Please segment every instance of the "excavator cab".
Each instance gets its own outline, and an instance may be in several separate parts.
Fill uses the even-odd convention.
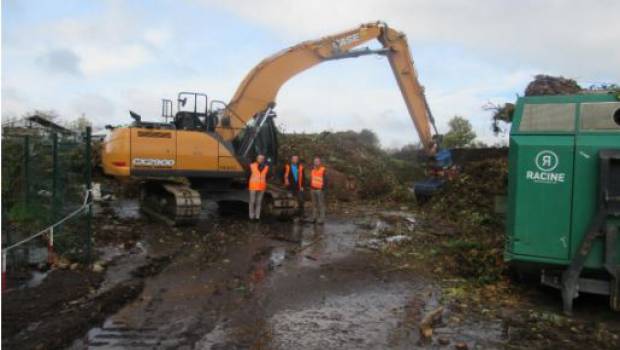
[[[208,111],[208,99],[207,94],[195,92],[179,92],[177,99],[177,113],[172,117],[172,100],[162,100],[162,115],[166,120],[171,117],[173,119],[172,123],[177,130],[192,130],[214,132],[217,125],[217,115]]]
[[[230,120],[224,113],[228,107],[223,101],[212,100],[210,104],[206,94],[195,92],[180,92],[177,97],[177,112],[173,116],[173,102],[169,99],[162,99],[162,116],[165,120],[167,125],[177,130],[215,132],[218,126],[225,129],[230,127]],[[250,120],[232,142],[233,148],[237,157],[245,159],[248,164],[259,154],[265,155],[269,163],[277,164],[277,132],[274,120],[276,114],[274,110],[275,104],[271,104],[263,111],[258,113]],[[139,121],[141,117],[137,116],[133,118]],[[168,125],[168,119],[172,120]]]

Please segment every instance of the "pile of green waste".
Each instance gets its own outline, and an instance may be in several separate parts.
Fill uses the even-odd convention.
[[[506,269],[502,256],[504,240],[503,216],[496,212],[496,202],[505,196],[507,189],[508,166],[506,157],[472,162],[465,164],[461,175],[456,179],[448,183],[431,199],[425,211],[429,213],[431,218],[448,222],[454,227],[454,234],[450,235],[448,239],[442,243],[442,247],[453,269],[457,274],[485,283],[499,280]]]
[[[557,95],[567,95],[580,93],[583,89],[575,80],[567,78],[561,76],[557,77],[546,75],[536,75],[533,81],[529,83],[524,92],[525,96]]]
[[[328,170],[329,191],[338,199],[342,200],[369,199],[402,201],[411,199],[411,194],[407,186],[413,179],[406,174],[413,174],[414,163],[391,158],[387,152],[381,148],[377,137],[372,131],[364,130],[358,132],[353,131],[291,134],[284,134],[279,137],[280,143],[279,155],[281,162],[289,159],[292,154],[298,155],[309,170],[315,156],[319,156]]]
[[[573,79],[567,78],[560,76],[553,76],[540,74],[535,76],[533,80],[528,84],[524,92],[525,97],[526,96],[559,95],[579,94],[585,90]],[[494,112],[492,118],[495,124],[494,124],[497,129],[497,122],[502,121],[507,123],[511,122],[515,108],[514,103],[506,103],[502,105],[493,105],[488,108]]]
[[[447,183],[437,194],[433,196],[429,204],[430,209],[435,213],[444,217],[451,221],[458,223],[467,227],[472,226],[477,227],[481,225],[494,226],[501,224],[495,210],[496,197],[505,195],[507,189],[508,167],[506,158],[496,158],[479,161],[465,163],[460,175],[455,179]]]

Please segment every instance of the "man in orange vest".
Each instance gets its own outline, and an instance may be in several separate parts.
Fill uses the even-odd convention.
[[[265,155],[259,154],[254,162],[250,165],[249,192],[250,201],[249,202],[249,219],[258,221],[260,218],[261,206],[265,190],[267,189],[267,177],[269,170],[269,166],[265,162]]]
[[[314,166],[311,172],[311,181],[310,185],[313,208],[313,222],[323,225],[325,217],[325,195],[324,190],[327,189],[327,180],[325,168],[322,164],[320,157],[314,157]]]
[[[284,183],[285,187],[289,189],[293,195],[297,199],[298,207],[298,216],[303,218],[304,210],[304,169],[303,165],[299,161],[299,155],[293,155],[289,164],[286,164],[284,170]]]

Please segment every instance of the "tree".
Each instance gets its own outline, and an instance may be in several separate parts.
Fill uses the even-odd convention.
[[[77,131],[84,131],[87,127],[92,126],[92,124],[90,120],[84,115],[86,114],[81,114],[81,116],[74,120],[67,123],[67,127],[72,130]]]
[[[460,116],[455,116],[448,122],[450,130],[444,135],[444,146],[447,148],[454,148],[465,147],[470,146],[476,137],[476,133],[472,130],[472,126],[470,122],[464,118]]]

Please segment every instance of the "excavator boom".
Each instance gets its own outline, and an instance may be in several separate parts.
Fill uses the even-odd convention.
[[[381,54],[387,56],[408,110],[426,152],[432,155],[436,150],[431,131],[431,125],[436,131],[433,118],[425,98],[424,89],[418,80],[405,35],[388,27],[385,23],[377,22],[362,25],[358,28],[316,40],[303,42],[266,58],[251,70],[240,85],[224,112],[231,122],[228,128],[217,129],[225,139],[232,140],[253,117],[273,106],[280,87],[293,76],[322,62],[337,59],[356,57],[371,54]],[[381,50],[357,49],[357,47],[375,39],[383,45]]]

